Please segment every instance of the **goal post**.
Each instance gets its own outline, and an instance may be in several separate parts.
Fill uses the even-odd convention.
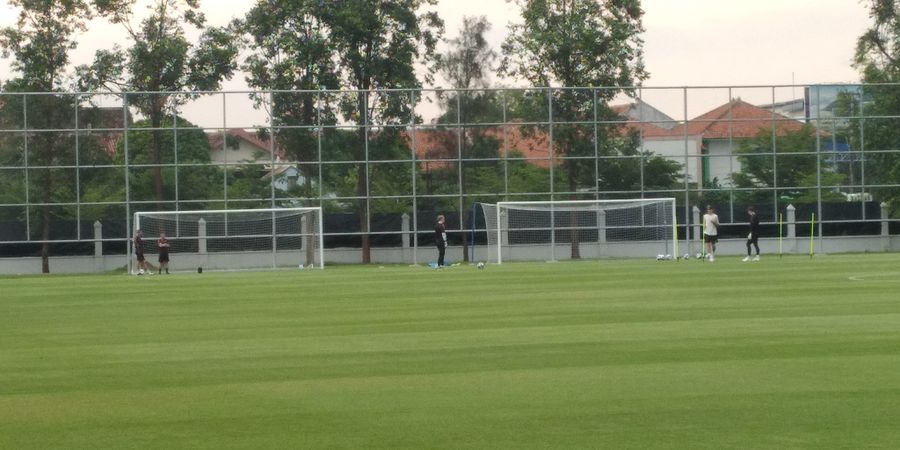
[[[139,229],[143,235],[143,246],[146,260],[155,267],[158,253],[157,241],[162,233],[166,234],[170,247],[171,267],[183,270],[269,270],[283,268],[324,268],[323,227],[323,215],[320,207],[302,207],[298,208],[278,208],[180,211],[156,211],[134,212],[133,237]],[[135,272],[136,258],[133,238],[129,246],[129,273]]]
[[[555,261],[567,259],[585,259],[625,257],[648,257],[667,254],[677,260],[678,250],[676,207],[674,198],[651,198],[644,199],[499,202],[495,204],[482,203],[487,235],[487,261],[495,263],[510,261]]]

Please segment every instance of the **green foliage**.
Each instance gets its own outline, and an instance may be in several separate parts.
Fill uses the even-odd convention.
[[[900,4],[892,0],[867,0],[873,23],[869,29],[858,38],[854,65],[861,71],[863,83],[900,83]],[[887,84],[866,86],[863,114],[867,116],[882,117],[895,117],[900,109],[900,86]],[[866,184],[895,184],[900,177],[900,154],[894,153],[866,153]],[[897,148],[900,141],[900,128],[895,120],[889,119],[870,120],[864,124],[865,140],[865,149],[884,150]],[[892,216],[897,217],[900,213],[900,189],[892,187],[878,189],[876,200],[886,202],[890,205]],[[864,125],[854,120],[852,128],[858,129]]]
[[[20,8],[16,25],[0,28],[0,53],[5,58],[12,57],[11,67],[20,77],[6,83],[2,90],[9,92],[43,92],[48,94],[28,97],[29,128],[64,129],[73,122],[71,113],[79,100],[73,96],[52,94],[66,89],[69,52],[77,46],[76,33],[85,30],[85,24],[90,15],[87,3],[79,0],[10,0],[9,5]],[[49,272],[49,248],[50,224],[54,217],[63,214],[61,209],[51,207],[49,203],[71,201],[74,190],[75,170],[51,169],[37,170],[29,180],[33,185],[31,202],[44,204],[35,213],[35,230],[40,230],[37,239],[45,241],[42,247],[42,272]],[[44,132],[33,137],[34,152],[29,154],[29,165],[44,166],[57,166],[68,160],[73,162],[72,152],[74,136],[69,133]],[[4,123],[17,123],[16,114],[26,110],[24,106],[18,108],[15,101],[26,97],[5,96],[3,108],[5,113],[13,116],[4,118]]]
[[[136,26],[132,23],[135,0],[94,0],[98,13],[115,24],[122,24],[132,42],[132,46],[125,50],[116,44],[112,49],[97,51],[93,65],[78,67],[80,90],[94,90],[102,87],[138,92],[127,95],[126,102],[148,117],[153,128],[159,128],[167,111],[177,112],[184,103],[198,96],[197,92],[218,89],[223,79],[230,78],[236,68],[237,45],[230,31],[220,28],[206,28],[197,43],[191,43],[185,36],[185,23],[203,31],[205,21],[197,0],[157,0],[149,8],[150,14]],[[154,195],[158,208],[162,208],[164,193],[162,167],[152,167]],[[154,131],[151,164],[161,165],[163,152],[158,131]]]
[[[771,131],[760,131],[754,138],[741,141],[736,153],[741,166],[741,171],[730,174],[735,187],[756,190],[742,191],[738,193],[739,200],[753,204],[760,204],[771,200],[771,188],[788,189],[779,192],[779,197],[787,202],[798,203],[813,203],[817,201],[817,172],[821,170],[821,186],[841,185],[845,176],[834,171],[819,162],[819,157],[825,158],[817,152],[817,140],[814,127],[806,125],[799,130],[786,132],[775,137],[773,150],[773,140]],[[823,201],[844,201],[843,196],[831,190],[822,190]]]
[[[682,164],[649,152],[639,152],[638,147],[638,136],[633,134],[622,138],[614,139],[608,139],[606,142],[615,146],[606,149],[606,154],[615,154],[618,158],[608,159],[604,158],[599,161],[599,175],[598,180],[600,191],[642,191],[665,190],[675,188],[681,181]],[[632,198],[634,194],[623,194]]]
[[[123,25],[133,45],[125,50],[117,45],[110,50],[98,51],[92,66],[79,66],[81,89],[95,89],[101,87],[112,87],[141,92],[163,92],[204,91],[218,89],[222,80],[231,76],[237,67],[235,61],[238,49],[230,31],[220,28],[204,28],[205,18],[199,11],[199,2],[192,0],[157,0],[149,8],[150,14],[136,26],[132,23],[135,0],[94,0],[98,13],[112,22]],[[157,115],[166,108],[176,109],[197,94],[173,95],[163,94],[134,94],[129,97],[129,104],[149,116]],[[184,23],[204,31],[195,45],[185,37]]]
[[[434,49],[442,31],[442,23],[436,13],[424,9],[437,4],[436,0],[409,0],[388,2],[372,0],[346,0],[338,2],[303,1],[259,3],[239,24],[239,28],[250,35],[249,44],[254,53],[246,65],[251,85],[263,89],[316,89],[334,87],[355,90],[357,94],[335,98],[306,95],[301,98],[275,99],[271,110],[277,124],[297,124],[313,127],[332,124],[340,112],[345,122],[365,125],[357,129],[354,160],[366,160],[366,140],[371,134],[367,127],[371,124],[382,126],[409,123],[414,107],[409,95],[385,94],[383,89],[421,87],[416,62],[428,63],[434,59]],[[305,152],[312,151],[312,133],[308,130],[278,134],[278,141],[296,149],[298,158],[303,160]],[[345,172],[330,179],[355,180],[357,186],[352,196],[364,197],[370,188],[366,167],[357,166],[354,173]],[[369,262],[368,219],[370,213],[364,200],[357,204],[363,238],[363,262]],[[374,143],[375,150],[390,153],[393,145]],[[430,80],[430,69],[424,79]]]
[[[642,12],[639,0],[620,0],[609,2],[600,2],[593,0],[515,0],[522,9],[523,23],[510,25],[510,34],[503,46],[502,73],[523,78],[537,86],[559,85],[569,87],[628,87],[647,77],[642,60]],[[600,91],[601,100],[611,100],[618,92],[614,89]]]
[[[65,77],[69,62],[69,52],[77,47],[76,35],[80,32],[86,30],[86,21],[91,17],[87,2],[82,0],[61,0],[57,1],[35,0],[8,0],[8,5],[20,8],[16,25],[0,28],[0,54],[4,58],[13,57],[9,67],[20,74],[21,86],[30,91],[47,92],[58,90],[65,81]]]
[[[171,117],[165,117],[160,125],[163,130],[156,130],[148,118],[133,124],[128,133],[128,164],[136,167],[132,168],[129,177],[130,192],[132,199],[143,201],[155,199],[154,173],[145,166],[154,164],[154,147],[157,141],[161,150],[160,159],[164,164],[184,164],[177,171],[178,201],[222,198],[222,171],[211,165],[209,141],[204,131],[184,119],[178,118],[175,130]],[[161,169],[164,200],[172,201],[176,199],[175,186],[176,169],[172,167],[165,167]],[[123,139],[117,144],[116,163],[125,165],[126,153]],[[119,178],[106,188],[124,189],[124,178]],[[177,143],[177,159],[175,152]]]
[[[338,89],[339,85],[330,44],[321,18],[322,10],[321,1],[258,2],[235,27],[244,34],[250,53],[242,67],[247,74],[248,85],[261,90],[292,91],[257,95],[254,98],[258,106],[265,106],[271,110],[273,124],[277,127],[274,132],[277,145],[285,150],[285,156],[289,161],[309,162],[318,160],[318,131],[322,126],[335,124],[335,98],[317,92],[321,88]],[[311,184],[317,173],[312,165],[300,165],[300,170],[307,183],[294,190],[291,194],[309,198],[318,197]]]
[[[489,45],[484,34],[490,30],[492,24],[483,16],[477,17],[465,16],[457,37],[448,41],[450,48],[443,54],[438,56],[436,63],[437,71],[455,88],[469,89],[470,88],[489,87],[489,77],[493,70],[493,62],[497,59],[497,54]]]
[[[521,7],[523,23],[510,25],[510,34],[503,46],[503,58],[500,69],[503,74],[524,78],[536,86],[563,86],[549,91],[542,107],[539,96],[533,96],[533,108],[547,108],[543,117],[553,117],[554,121],[571,123],[553,126],[553,154],[569,158],[562,161],[567,186],[563,189],[571,194],[595,187],[595,178],[605,178],[609,187],[634,184],[635,180],[625,180],[615,171],[628,169],[634,163],[624,162],[603,165],[602,171],[590,157],[597,153],[595,141],[603,156],[617,155],[628,156],[636,153],[636,146],[621,146],[632,139],[620,140],[623,133],[618,126],[604,124],[617,118],[615,114],[606,104],[625,89],[637,84],[647,76],[642,61],[642,11],[638,0],[624,0],[612,2],[599,2],[592,0],[518,0],[517,4]],[[597,127],[576,125],[571,122],[600,121]],[[590,89],[595,86],[613,87],[609,89]],[[666,164],[654,164],[664,169]]]

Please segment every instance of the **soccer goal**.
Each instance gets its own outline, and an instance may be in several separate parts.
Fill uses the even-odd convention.
[[[181,270],[259,270],[285,268],[324,268],[322,221],[321,207],[224,210],[135,212],[133,226],[135,231],[141,230],[143,235],[145,259],[155,267],[158,253],[157,242],[161,233],[165,233],[169,242],[170,266]],[[133,241],[130,246],[129,273],[133,273],[136,265]]]
[[[487,261],[497,263],[508,261],[554,261],[566,259],[586,259],[616,257],[654,257],[658,255],[667,255],[676,260],[678,253],[676,207],[674,198],[647,199],[502,202],[494,204],[482,203],[487,234]]]

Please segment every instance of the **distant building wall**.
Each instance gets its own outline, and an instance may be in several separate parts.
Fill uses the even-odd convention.
[[[687,162],[687,172],[690,182],[698,181],[701,168],[701,162],[698,156],[700,153],[700,140],[695,137],[690,137],[686,140],[683,138],[645,138],[642,143],[642,150],[647,151],[683,165]],[[687,144],[687,161],[685,158],[685,147]]]

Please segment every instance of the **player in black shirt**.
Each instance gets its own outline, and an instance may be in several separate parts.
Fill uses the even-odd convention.
[[[759,218],[754,208],[751,206],[746,209],[749,216],[749,232],[746,243],[747,249],[747,256],[741,260],[745,262],[751,260],[751,246],[755,247],[756,256],[752,260],[755,261],[760,261],[760,251],[758,243],[759,231]]]
[[[152,274],[152,270],[150,269],[148,264],[145,259],[144,252],[143,235],[140,229],[135,232],[135,235],[133,239],[134,251],[137,262],[137,265],[139,270],[138,274],[140,275],[144,274],[146,269],[148,274]]]
[[[444,259],[447,243],[447,239],[444,222],[445,222],[445,218],[442,214],[437,217],[437,222],[434,228],[435,230],[435,241],[438,251],[438,259],[437,263],[438,267],[444,267]]]

